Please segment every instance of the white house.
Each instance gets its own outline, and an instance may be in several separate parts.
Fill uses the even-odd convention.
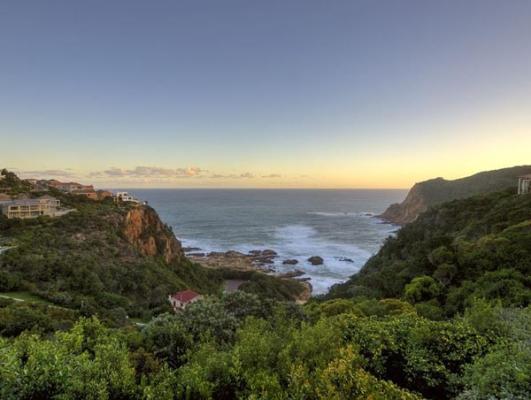
[[[118,201],[125,202],[140,203],[140,200],[136,199],[135,197],[131,195],[127,192],[117,192],[114,196],[115,203],[116,202],[120,202]]]
[[[34,199],[23,199],[0,201],[0,208],[2,213],[9,219],[16,218],[24,219],[29,218],[36,218],[40,216],[50,216],[52,217],[61,215],[59,211],[60,205],[60,201],[50,196],[44,196]]]
[[[518,194],[526,194],[530,192],[531,190],[531,174],[527,174],[527,175],[520,176],[518,180]]]

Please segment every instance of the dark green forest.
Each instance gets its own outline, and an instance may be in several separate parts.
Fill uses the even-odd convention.
[[[531,384],[531,316],[530,301],[531,237],[531,196],[509,190],[445,203],[428,210],[414,222],[401,228],[361,270],[346,283],[334,287],[328,295],[313,299],[303,306],[288,300],[290,292],[299,290],[259,273],[245,275],[248,290],[225,295],[220,289],[223,278],[242,279],[242,273],[206,270],[185,260],[171,265],[156,257],[141,257],[126,246],[111,219],[122,211],[111,202],[95,203],[59,194],[63,202],[79,210],[62,218],[27,221],[0,220],[1,244],[15,246],[0,256],[0,293],[25,293],[29,297],[23,302],[0,296],[0,399],[357,399],[457,399],[462,400],[529,399]],[[169,291],[189,286],[208,295],[175,315],[164,301]],[[85,240],[75,241],[81,224]]]

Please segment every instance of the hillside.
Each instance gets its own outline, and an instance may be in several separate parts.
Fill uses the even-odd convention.
[[[202,294],[218,294],[222,291],[224,279],[243,279],[248,282],[241,289],[281,300],[294,300],[305,291],[305,285],[293,280],[283,280],[252,271],[244,273],[208,269],[186,258],[179,242],[170,228],[163,223],[154,209],[145,205],[116,204],[109,198],[104,201],[96,201],[51,189],[48,193],[60,200],[63,207],[76,210],[57,218],[45,216],[33,219],[8,219],[0,214],[0,246],[10,248],[0,254],[0,295],[14,298],[27,297],[41,304],[53,305],[69,311],[68,320],[80,315],[97,315],[112,324],[125,324],[129,316],[148,321],[152,316],[171,310],[166,296],[176,291],[190,288]],[[3,179],[3,189],[11,195],[38,197],[44,193],[30,192],[28,185],[9,172],[8,179]],[[27,322],[31,325],[35,315],[30,315]],[[5,326],[0,321],[0,332]],[[45,308],[42,312],[51,312]]]
[[[122,320],[127,316],[147,318],[152,314],[168,309],[166,297],[171,292],[189,287],[201,292],[210,293],[217,291],[222,280],[210,272],[186,260],[179,243],[169,228],[162,223],[154,210],[146,206],[132,206],[118,207],[110,201],[99,203],[54,193],[63,203],[78,210],[58,218],[43,217],[33,220],[14,220],[0,219],[0,237],[3,243],[13,247],[0,256],[0,291],[29,291],[54,304],[71,309],[75,309],[86,315],[97,313],[115,320]]]
[[[530,326],[531,195],[517,196],[510,190],[437,205],[400,230],[348,283],[334,287],[328,299],[313,299],[303,306],[285,300],[298,291],[295,281],[282,281],[258,272],[209,270],[188,262],[172,232],[149,206],[115,205],[112,200],[94,201],[53,191],[64,205],[77,210],[59,218],[41,217],[29,221],[0,218],[0,245],[14,246],[0,256],[0,398],[12,400],[23,398],[191,399],[369,399],[528,399],[531,371]],[[176,314],[167,310],[166,293],[186,286],[211,295]],[[248,280],[243,291],[221,294],[222,279]],[[146,320],[140,327],[127,323],[126,315]]]
[[[418,215],[426,210],[430,207],[447,201],[464,198],[480,194],[499,191],[511,187],[516,187],[518,176],[531,173],[531,166],[516,166],[518,167],[506,168],[497,170],[481,172],[468,177],[454,180],[446,180],[442,178],[437,178],[418,183],[413,186],[409,192],[405,200],[399,204],[392,204],[381,216],[384,220],[397,224],[405,224],[414,221]]]
[[[440,318],[461,312],[476,298],[482,297],[491,300],[499,299],[504,306],[527,306],[531,298],[531,195],[514,195],[513,189],[449,202],[431,208],[415,220],[398,231],[397,235],[388,239],[379,252],[368,261],[361,271],[344,284],[337,285],[328,293],[329,298],[339,297],[354,298],[359,297],[382,298],[396,297],[406,299],[414,304],[420,313],[430,317]]]

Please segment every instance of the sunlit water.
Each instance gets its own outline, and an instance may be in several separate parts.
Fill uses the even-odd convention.
[[[279,272],[295,269],[303,270],[310,279],[315,294],[326,292],[331,285],[344,281],[359,270],[368,258],[377,251],[385,239],[396,230],[396,226],[385,224],[374,216],[381,212],[390,204],[402,200],[406,193],[402,190],[231,190],[197,189],[161,190],[131,189],[132,193],[154,207],[166,223],[170,225],[185,247],[199,247],[204,252],[234,250],[245,252],[255,249],[274,249],[279,255],[273,267]],[[314,255],[324,258],[324,265],[313,266],[305,260]],[[300,264],[293,266],[283,266],[282,261],[287,259],[297,259]],[[354,262],[345,261],[341,258],[350,259]]]

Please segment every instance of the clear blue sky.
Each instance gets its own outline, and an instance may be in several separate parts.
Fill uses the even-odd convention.
[[[0,2],[0,164],[28,174],[69,177],[106,184],[152,186],[296,186],[321,187],[406,187],[418,180],[441,175],[451,178],[481,170],[531,162],[531,0],[486,1],[307,1],[8,1]]]

